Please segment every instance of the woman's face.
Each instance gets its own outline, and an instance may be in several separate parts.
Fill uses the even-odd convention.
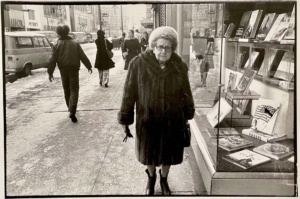
[[[133,33],[130,31],[128,31],[128,37],[131,38],[133,37]]]
[[[153,50],[154,54],[155,54],[156,58],[160,63],[164,63],[168,61],[170,58],[173,51],[172,46],[172,45],[171,41],[164,39],[160,38],[159,40],[158,38],[156,45]]]

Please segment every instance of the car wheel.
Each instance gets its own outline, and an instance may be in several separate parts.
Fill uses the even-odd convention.
[[[23,70],[23,72],[22,72],[24,77],[29,76],[27,75],[31,75],[31,66],[27,64],[26,64]]]

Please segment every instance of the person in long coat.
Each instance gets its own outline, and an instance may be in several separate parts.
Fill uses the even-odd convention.
[[[134,32],[133,30],[129,30],[128,33],[128,37],[125,39],[124,44],[122,48],[122,52],[124,57],[125,57],[125,64],[124,69],[127,70],[128,68],[129,62],[136,56],[140,53],[141,53],[141,50],[139,42],[137,38],[135,37],[134,36]]]
[[[143,34],[143,38],[142,36],[140,44],[142,51],[143,53],[147,48],[149,44],[148,41],[149,40],[148,33],[145,31]]]
[[[167,180],[167,178],[171,165],[176,165],[182,163],[183,159],[184,145],[184,131],[187,121],[193,118],[195,110],[188,75],[188,68],[186,64],[175,52],[178,42],[177,37],[177,33],[173,28],[165,26],[157,28],[150,34],[149,43],[150,45],[148,49],[137,56],[130,61],[127,77],[125,82],[121,107],[118,113],[118,121],[126,130],[134,121],[134,108],[136,105],[136,156],[139,162],[147,166],[146,172],[148,176],[148,181],[146,191],[146,195],[154,195],[154,190],[156,178],[156,166],[162,166],[159,171],[160,177],[160,183],[163,195],[172,195]]]
[[[105,87],[108,87],[109,79],[109,69],[115,67],[115,63],[112,60],[108,55],[106,49],[107,48],[110,52],[113,48],[113,45],[106,39],[105,38],[105,32],[101,30],[98,30],[97,33],[97,38],[95,41],[97,48],[97,52],[96,56],[95,65],[94,67],[98,69],[99,74],[99,78],[100,82],[98,83],[102,86],[104,83]]]

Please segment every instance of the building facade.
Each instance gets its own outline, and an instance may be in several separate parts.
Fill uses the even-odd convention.
[[[76,32],[92,32],[96,31],[97,27],[96,25],[97,23],[95,18],[97,17],[97,16],[95,5],[70,5],[69,7],[70,11],[70,15],[71,31]]]

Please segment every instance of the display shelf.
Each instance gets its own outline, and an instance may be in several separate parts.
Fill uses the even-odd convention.
[[[281,160],[271,160],[270,162],[245,170],[234,165],[222,159],[222,156],[230,153],[217,147],[217,139],[209,137],[205,130],[205,129],[210,127],[205,115],[198,115],[189,123],[191,124],[192,138],[191,145],[195,154],[196,160],[204,182],[208,194],[213,195],[238,195],[261,196],[295,196],[295,173],[294,175],[295,164],[287,161],[288,157]],[[244,135],[241,136],[254,142],[254,147],[264,143],[266,143],[248,136]],[[285,143],[292,144],[294,140],[285,140],[280,143]],[[241,129],[236,129],[241,133]]]

